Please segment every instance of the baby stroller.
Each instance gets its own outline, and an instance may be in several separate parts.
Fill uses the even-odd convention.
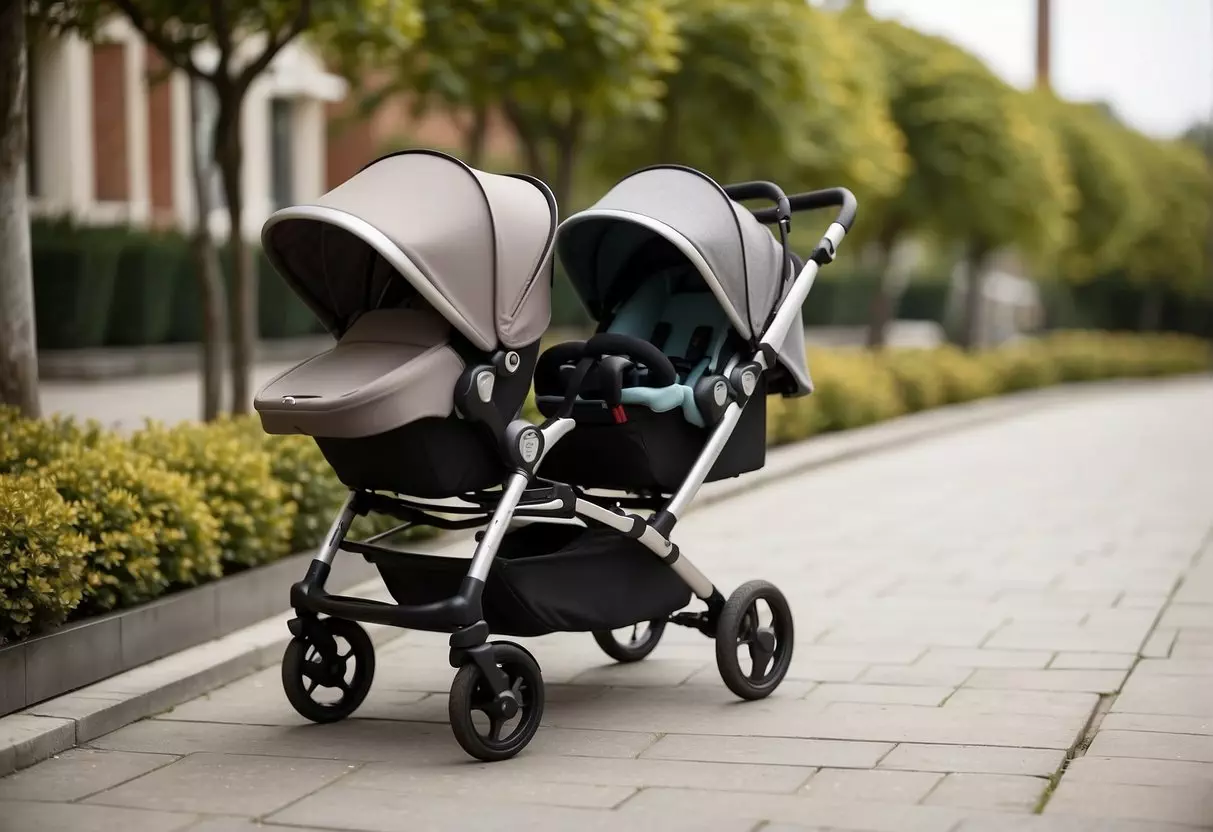
[[[742,699],[759,699],[776,690],[791,664],[794,634],[789,605],[777,588],[763,581],[746,582],[726,599],[669,538],[702,484],[762,467],[765,453],[765,395],[809,393],[800,310],[819,267],[830,262],[855,216],[856,202],[845,188],[788,196],[769,182],[722,187],[700,172],[674,165],[645,169],[623,179],[595,205],[557,225],[557,208],[548,187],[534,178],[483,173],[437,151],[409,151],[380,158],[313,204],[280,209],[263,227],[263,246],[276,269],[337,339],[334,347],[269,381],[254,401],[266,432],[311,435],[350,494],[303,579],[290,588],[292,636],[281,667],[285,694],[299,714],[320,723],[352,715],[371,688],[375,660],[372,642],[356,621],[448,633],[454,677],[447,706],[453,733],[465,752],[485,762],[511,758],[531,741],[542,719],[545,690],[538,663],[525,648],[490,636],[532,637],[554,632],[588,632],[616,661],[637,661],[652,652],[668,623],[692,627],[713,639],[723,682]],[[599,328],[592,338],[539,350],[548,319],[555,252]],[[382,545],[383,539],[416,525],[480,530],[472,559],[412,554]],[[396,604],[329,594],[324,585],[338,550],[359,554],[376,566]],[[787,239],[793,211],[838,206],[839,214],[805,263],[789,253]],[[372,512],[396,518],[401,525],[364,541],[347,539],[352,519]],[[533,377],[542,425],[518,418]],[[740,202],[768,198],[776,207],[750,212]],[[705,609],[686,610],[694,593]]]

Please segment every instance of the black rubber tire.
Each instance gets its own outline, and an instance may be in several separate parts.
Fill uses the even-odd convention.
[[[643,638],[624,644],[617,639],[612,631],[594,631],[592,635],[599,647],[611,658],[621,663],[629,663],[642,660],[652,653],[659,643],[667,623],[665,618],[645,622],[641,622],[634,626],[647,625]]]
[[[302,716],[316,723],[332,723],[349,717],[362,704],[370,690],[375,670],[375,656],[374,645],[365,630],[355,622],[342,619],[329,618],[315,622],[312,626],[324,629],[330,636],[343,639],[350,644],[346,654],[336,656],[332,661],[340,663],[325,668],[319,652],[321,647],[305,636],[292,638],[286,649],[282,665],[282,681],[285,694],[292,707]],[[343,691],[340,699],[331,703],[320,702],[311,697],[317,687],[339,688]],[[350,659],[354,662],[353,677],[347,682],[345,677]],[[324,684],[338,678],[342,679],[340,684]],[[305,671],[313,676],[310,685]]]
[[[457,742],[471,756],[484,762],[495,762],[512,758],[528,745],[539,728],[545,703],[544,688],[540,667],[530,653],[518,645],[508,642],[494,642],[495,661],[508,675],[510,686],[518,697],[520,706],[517,725],[505,737],[496,739],[483,735],[473,721],[472,713],[491,701],[492,693],[479,668],[473,663],[464,664],[456,674],[450,690],[448,709],[451,727]]]
[[[762,699],[769,695],[779,686],[790,667],[794,643],[794,628],[791,612],[785,597],[775,586],[765,581],[750,581],[733,592],[728,599],[718,620],[716,635],[716,655],[718,670],[726,686],[737,696],[746,700]],[[773,637],[774,644],[765,650],[756,643],[755,623],[750,615],[758,601],[765,601],[772,611],[772,625],[760,629]],[[749,674],[742,669],[738,655],[738,646],[751,643],[751,661],[768,654],[760,675],[753,666]],[[757,648],[760,652],[757,658],[754,651]]]

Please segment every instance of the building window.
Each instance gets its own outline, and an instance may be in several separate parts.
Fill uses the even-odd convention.
[[[270,120],[271,196],[275,210],[294,204],[294,163],[295,149],[293,140],[294,136],[294,103],[291,99],[275,98],[270,101]]]

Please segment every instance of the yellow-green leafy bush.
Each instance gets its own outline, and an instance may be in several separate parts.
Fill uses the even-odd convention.
[[[215,424],[184,423],[171,427],[151,423],[130,438],[132,447],[156,460],[167,469],[181,473],[190,478],[220,524],[219,543],[226,572],[270,562],[288,553],[297,506],[288,499],[287,489],[273,475],[271,455],[265,443],[226,421]]]
[[[64,454],[41,468],[63,498],[79,506],[75,525],[94,545],[86,566],[83,608],[90,612],[109,610],[153,599],[170,588],[194,585],[221,576],[218,524],[203,497],[187,476],[166,469],[155,459],[137,452],[118,437],[107,437],[91,447]]]
[[[23,418],[15,407],[0,406],[0,473],[19,471],[34,465],[41,465],[66,453],[95,445],[105,434],[99,423],[92,421],[81,423],[73,419],[58,415],[36,420]]]
[[[50,479],[40,474],[12,475],[0,474],[0,644],[63,623],[81,600],[85,562],[92,550],[92,543],[75,529],[77,508],[61,498]]]

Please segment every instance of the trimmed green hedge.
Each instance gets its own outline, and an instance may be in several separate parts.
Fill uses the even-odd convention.
[[[129,606],[318,546],[346,494],[311,438],[266,436],[255,417],[165,426],[152,423],[129,437],[111,433],[95,423],[59,418],[28,421],[11,409],[0,410],[0,642],[32,635],[71,620]],[[397,525],[358,517],[355,534],[367,534]],[[429,536],[433,530],[415,528],[409,537]]]

